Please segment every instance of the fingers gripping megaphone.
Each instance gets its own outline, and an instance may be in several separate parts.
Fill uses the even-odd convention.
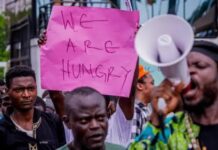
[[[135,47],[139,56],[146,62],[152,65],[159,67],[165,77],[175,84],[181,82],[186,86],[183,87],[188,87],[190,84],[190,77],[187,64],[186,57],[190,51],[193,45],[194,39],[194,34],[191,26],[184,19],[174,15],[162,15],[153,18],[144,23],[139,30],[136,35],[135,40]]]

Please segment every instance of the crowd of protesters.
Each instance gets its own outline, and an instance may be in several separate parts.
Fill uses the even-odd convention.
[[[136,150],[215,150],[218,136],[218,45],[207,41],[195,41],[191,51],[187,57],[188,67],[192,85],[188,91],[184,92],[182,88],[183,84],[175,85],[166,79],[158,86],[154,86],[154,80],[150,72],[146,70],[138,62],[135,70],[129,97],[116,97],[112,95],[103,95],[98,91],[90,87],[80,87],[68,92],[46,90],[40,97],[37,93],[37,88],[35,72],[29,66],[19,66],[11,67],[7,72],[4,79],[0,80],[0,150],[106,150],[123,150],[123,149]],[[159,98],[164,98],[166,103],[164,109],[160,111],[158,104]],[[46,43],[46,33],[39,40],[39,46]]]
[[[211,150],[216,149],[216,140],[218,137],[218,93],[218,46],[210,42],[202,41],[196,41],[191,52],[187,57],[191,80],[193,85],[189,91],[184,94],[180,88],[175,87],[170,81],[166,80],[158,86],[154,87],[154,81],[150,73],[144,69],[142,65],[137,66],[132,84],[130,96],[126,98],[122,97],[105,96],[94,89],[89,87],[83,87],[77,88],[72,91],[64,93],[60,91],[45,91],[42,97],[37,96],[37,89],[35,73],[32,69],[26,66],[16,66],[9,69],[5,76],[5,80],[0,80],[0,102],[1,106],[0,127],[0,149],[5,150],[27,149],[36,150],[46,150],[51,149],[68,150],[94,150],[145,149],[207,149]],[[162,113],[163,120],[160,120],[158,106],[158,97],[163,97],[166,102],[166,106]]]

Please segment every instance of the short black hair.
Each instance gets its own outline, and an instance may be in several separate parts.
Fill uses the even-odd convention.
[[[82,95],[86,96],[94,93],[98,93],[98,94],[102,95],[102,94],[93,88],[89,87],[79,87],[69,92],[66,92],[66,95],[74,96],[75,95]]]
[[[145,83],[144,79],[145,81],[146,77],[147,79],[149,74],[147,74],[143,76],[139,79],[138,78],[138,83]]]
[[[5,84],[4,80],[2,79],[0,79],[0,86],[4,86]]]
[[[10,88],[11,84],[11,81],[14,79],[12,78],[21,77],[26,77],[30,76],[34,78],[35,82],[36,80],[35,73],[30,67],[22,65],[23,66],[15,66],[9,69],[7,73],[6,74],[6,84],[7,88]]]
[[[87,96],[95,93],[101,96],[102,96],[103,99],[105,99],[104,97],[100,92],[90,87],[79,87],[69,92],[66,92],[65,95],[64,105],[66,114],[67,115],[69,116],[72,110],[70,103],[72,103],[71,101],[74,96]],[[105,100],[105,104],[106,104],[106,100]]]

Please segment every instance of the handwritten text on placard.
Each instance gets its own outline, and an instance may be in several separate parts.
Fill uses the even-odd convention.
[[[137,60],[137,55],[134,49],[134,35],[136,31],[139,17],[137,12],[131,12],[114,9],[92,8],[75,7],[55,6],[52,11],[47,30],[47,44],[41,48],[41,75],[42,87],[46,89],[69,91],[77,87],[84,86],[89,86],[94,88],[106,95],[129,96],[132,81]]]

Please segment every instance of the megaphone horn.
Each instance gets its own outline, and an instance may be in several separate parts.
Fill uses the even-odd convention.
[[[138,31],[135,38],[135,47],[139,56],[146,62],[152,65],[159,67],[166,78],[167,78],[174,82],[183,82],[187,86],[190,82],[190,78],[186,58],[192,47],[194,40],[194,34],[192,28],[183,18],[173,15],[162,15],[153,18],[144,23]]]

